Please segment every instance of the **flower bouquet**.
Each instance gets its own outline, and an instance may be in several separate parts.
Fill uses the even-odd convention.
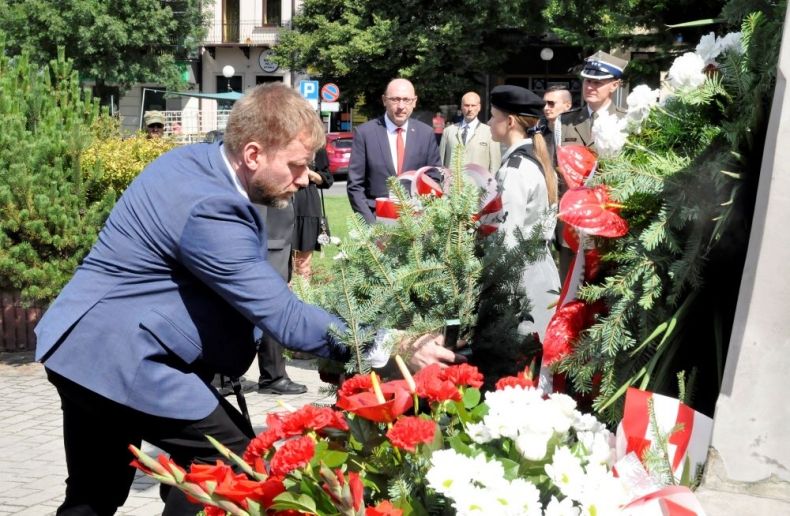
[[[214,440],[209,439],[233,465],[220,461],[213,465],[192,464],[187,471],[161,455],[157,461],[131,446],[136,459],[132,464],[158,481],[175,486],[205,507],[205,514],[261,515],[265,514],[372,515],[481,514],[501,515],[618,514],[635,495],[613,472],[615,436],[593,416],[578,412],[574,401],[564,394],[544,394],[526,373],[498,380],[496,390],[486,393],[484,402],[479,388],[484,380],[476,368],[465,363],[448,367],[430,366],[411,376],[401,359],[397,359],[405,379],[381,383],[375,373],[354,376],[340,386],[336,408],[307,406],[288,412],[267,415],[267,428],[251,441],[241,458]]]

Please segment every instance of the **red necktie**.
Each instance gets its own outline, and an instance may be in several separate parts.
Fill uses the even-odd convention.
[[[400,175],[403,171],[403,164],[405,152],[405,146],[402,133],[403,133],[403,128],[396,128],[396,145],[397,167],[397,174]]]

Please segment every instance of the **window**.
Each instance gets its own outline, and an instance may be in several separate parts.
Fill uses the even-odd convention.
[[[282,19],[282,0],[263,0],[262,9],[263,17],[262,24],[265,26],[280,26]]]

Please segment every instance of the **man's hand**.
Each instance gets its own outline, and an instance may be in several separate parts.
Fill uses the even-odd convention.
[[[317,185],[321,185],[323,183],[323,179],[320,174],[312,170],[308,170],[308,178],[309,180]]]
[[[440,334],[425,334],[412,341],[404,339],[400,342],[398,347],[404,355],[409,357],[407,362],[411,369],[418,370],[435,363],[442,365],[449,365],[454,363],[457,359],[456,354],[452,351],[443,347],[444,337]]]

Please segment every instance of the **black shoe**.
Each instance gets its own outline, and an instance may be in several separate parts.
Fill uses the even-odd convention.
[[[291,395],[302,394],[307,392],[307,386],[293,382],[290,378],[284,377],[271,382],[258,382],[258,388],[259,392],[268,394]]]

